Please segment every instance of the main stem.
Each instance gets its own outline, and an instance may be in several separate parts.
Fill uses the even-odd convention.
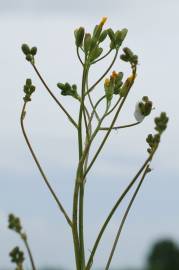
[[[83,119],[83,115],[85,114],[84,100],[85,96],[85,91],[86,77],[88,72],[88,68],[85,61],[83,68],[82,84],[81,97],[81,101],[79,114],[78,127],[78,136],[79,158],[79,163],[77,171],[76,178],[74,193],[73,206],[73,235],[75,250],[77,269],[82,270],[85,268],[85,258],[84,243],[83,222],[83,216],[84,194],[84,187],[83,166],[84,162],[80,162],[83,154],[83,133],[82,135],[83,130],[82,123]],[[79,212],[79,228],[78,225],[78,210]],[[79,210],[78,207],[78,202],[79,204]]]

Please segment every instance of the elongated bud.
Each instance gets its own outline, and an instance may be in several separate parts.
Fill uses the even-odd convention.
[[[28,45],[26,44],[22,44],[21,48],[24,54],[26,55],[30,54],[30,49]]]
[[[124,97],[128,92],[131,86],[131,84],[134,79],[133,73],[131,76],[129,76],[125,82],[120,90],[120,93],[121,97]]]
[[[91,45],[91,34],[87,33],[86,32],[84,39],[84,50],[86,54],[89,50]]]
[[[83,41],[85,30],[83,27],[80,27],[77,31],[75,35],[76,39],[76,45],[77,47],[81,47],[83,42]]]
[[[121,30],[121,40],[123,41],[125,38],[128,32],[128,29],[125,28]]]
[[[101,34],[99,38],[99,43],[103,42],[106,38],[108,34],[108,31],[106,30],[104,30]]]
[[[98,25],[101,25],[103,28],[103,26],[106,22],[107,21],[107,17],[103,17],[101,20],[100,24]]]
[[[112,41],[115,45],[115,36],[114,31],[110,28],[106,31],[108,31],[108,35],[111,40],[111,43]]]
[[[97,41],[98,41],[96,37],[93,37],[91,40],[90,51],[92,51],[97,45]]]
[[[32,47],[30,51],[33,56],[35,56],[37,52],[37,47]]]
[[[91,62],[98,58],[101,54],[103,50],[102,48],[98,47],[97,47],[91,52],[90,57]]]
[[[115,35],[112,29],[110,28],[106,31],[108,31],[108,35],[111,41],[110,48],[113,49],[116,47],[115,36]]]

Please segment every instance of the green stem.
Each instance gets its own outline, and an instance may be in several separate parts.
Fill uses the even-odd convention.
[[[132,127],[137,125],[141,123],[142,122],[134,122],[136,123],[128,124],[129,125],[116,126],[111,129],[116,130],[124,128]],[[101,130],[106,131],[110,129],[107,127],[101,127],[100,130],[103,131]]]
[[[77,49],[77,55],[79,60],[83,67],[84,65],[84,64],[80,56],[79,49],[79,47],[77,47],[76,51]]]
[[[96,60],[93,62],[91,63],[94,64],[100,61],[106,57],[111,53],[112,49],[109,50],[109,51],[100,58]]]
[[[81,101],[79,114],[78,127],[78,136],[79,156],[79,163],[77,171],[75,185],[73,203],[73,221],[75,241],[74,244],[77,245],[77,243],[76,239],[78,239],[78,246],[75,247],[76,250],[78,250],[78,254],[76,258],[76,260],[78,260],[79,269],[82,270],[84,265],[85,265],[84,242],[83,231],[83,207],[84,191],[83,180],[82,182],[83,176],[83,167],[80,162],[83,152],[83,148],[82,127],[82,117],[84,114],[85,106],[84,108],[85,89],[86,79],[86,75],[88,71],[88,69],[84,63],[82,81],[82,86]],[[78,196],[79,198],[79,237],[78,234],[78,224],[77,226],[78,218]]]
[[[113,215],[128,192],[134,184],[142,172],[151,160],[156,150],[155,150],[146,160],[137,173],[127,187],[117,201],[110,212],[103,225],[102,226],[100,231],[98,235],[94,245],[86,267],[85,270],[90,270],[93,260],[93,258],[97,249],[99,243],[106,228]]]
[[[144,171],[144,172],[138,185],[133,195],[125,212],[123,217],[116,235],[115,240],[112,247],[111,252],[108,259],[105,269],[106,270],[108,270],[114,254],[115,250],[121,234],[123,227],[128,215],[132,205],[142,184],[147,173],[148,173],[149,165],[147,165],[145,170]]]
[[[121,96],[120,96],[116,103],[114,105],[111,109],[111,110],[108,111],[106,115],[106,117],[113,112],[120,102],[122,98]]]
[[[36,270],[35,264],[34,261],[30,247],[27,240],[27,236],[24,234],[20,234],[23,241],[27,250],[30,261],[31,262],[32,270]]]
[[[136,66],[133,71],[133,80],[131,82],[128,90],[127,93],[120,104],[120,105],[115,115],[107,132],[104,138],[97,151],[88,167],[85,173],[84,177],[86,177],[87,174],[93,165],[98,156],[102,149],[111,132],[112,128],[113,128],[116,121],[121,110],[126,99],[133,84],[135,79],[136,71]]]
[[[33,150],[29,140],[26,133],[24,126],[25,111],[26,105],[26,101],[23,106],[23,108],[21,114],[20,123],[21,121],[21,128],[26,142],[32,156],[36,164],[38,169],[39,169],[40,173],[46,184],[49,190],[57,204],[59,208],[63,214],[66,219],[67,223],[72,227],[72,222],[69,217],[60,201],[59,200],[53,189],[50,184],[47,177],[46,176],[35,154]]]
[[[87,92],[89,100],[89,101],[94,112],[97,120],[99,121],[100,119],[95,107],[91,98],[90,91],[89,93],[88,80],[88,75],[86,79],[87,88]]]
[[[66,115],[72,124],[77,128],[78,128],[78,125],[77,124],[67,111],[59,101],[54,95],[51,90],[50,90],[48,86],[42,77],[40,73],[35,65],[35,64],[32,63],[32,65],[36,73],[44,86],[48,92],[55,101]]]

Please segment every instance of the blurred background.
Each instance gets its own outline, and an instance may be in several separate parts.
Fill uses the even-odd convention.
[[[73,128],[45,91],[32,68],[25,60],[20,48],[22,43],[38,47],[36,64],[56,96],[63,102],[68,110],[76,117],[78,107],[70,98],[61,96],[56,86],[57,81],[75,83],[80,87],[80,83],[82,70],[76,56],[73,30],[82,25],[89,33],[104,15],[108,17],[106,26],[115,29],[129,28],[128,35],[123,45],[131,48],[139,57],[138,77],[120,119],[119,124],[126,124],[135,121],[133,114],[136,102],[146,95],[154,102],[155,110],[141,125],[113,133],[89,176],[85,202],[85,238],[88,256],[101,224],[122,190],[137,171],[146,157],[147,146],[145,140],[147,134],[153,132],[153,119],[162,111],[166,111],[170,119],[168,128],[164,135],[158,152],[152,164],[152,172],[147,178],[135,202],[124,229],[110,269],[141,269],[150,263],[154,270],[168,270],[168,268],[156,268],[148,258],[154,249],[153,244],[162,239],[171,239],[173,244],[169,243],[169,248],[178,257],[179,225],[179,172],[178,167],[179,155],[178,142],[179,130],[178,119],[179,111],[178,106],[179,94],[178,90],[179,4],[177,0],[159,0],[155,1],[139,0],[98,1],[78,0],[74,1],[46,0],[0,0],[0,30],[1,35],[0,48],[0,77],[1,81],[0,118],[1,127],[0,136],[0,241],[0,269],[12,269],[8,254],[15,245],[23,246],[15,234],[7,230],[7,215],[12,212],[21,218],[29,239],[36,263],[40,267],[74,269],[74,259],[70,231],[43,183],[26,146],[20,128],[20,115],[23,102],[23,86],[26,78],[31,78],[38,89],[33,97],[33,101],[29,106],[26,121],[27,130],[35,150],[53,186],[69,212],[71,211],[73,186],[77,154],[76,135]],[[102,269],[110,249],[122,216],[122,212],[129,197],[113,218],[96,255],[93,269]],[[94,82],[105,70],[111,58],[110,57],[91,71],[90,82]],[[126,71],[126,77],[129,73],[128,65],[120,62],[118,58],[114,68],[118,71]],[[104,91],[102,84],[95,91]],[[28,270],[29,264],[27,259],[26,264]]]

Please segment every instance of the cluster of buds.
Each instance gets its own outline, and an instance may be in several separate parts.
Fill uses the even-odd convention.
[[[9,255],[11,258],[11,262],[15,263],[16,265],[16,270],[22,270],[22,265],[24,261],[24,253],[18,248],[20,247],[15,247],[9,254]]]
[[[80,98],[77,92],[77,88],[76,84],[70,85],[70,84],[66,82],[65,84],[61,83],[58,83],[57,85],[60,90],[61,88],[61,94],[64,96],[71,96],[75,98],[76,99],[80,100]]]
[[[8,228],[15,231],[15,232],[20,233],[22,232],[22,227],[20,219],[12,214],[10,214],[8,218]]]
[[[167,124],[169,119],[166,114],[165,112],[162,112],[158,118],[157,116],[154,120],[156,125],[155,130],[159,132],[160,135],[167,127]]]
[[[121,30],[117,30],[115,33],[110,27],[107,31],[108,33],[108,35],[111,41],[110,46],[111,49],[119,49],[122,44],[122,43],[124,40],[128,32],[129,31],[125,28]]]
[[[138,63],[138,56],[133,53],[130,48],[125,47],[124,49],[123,47],[123,52],[125,53],[120,56],[121,60],[126,61],[124,62],[128,62],[132,65],[135,65],[135,67]]]
[[[150,114],[152,109],[152,100],[151,102],[147,96],[144,96],[141,101],[136,104],[136,106],[134,114],[135,117],[138,122],[142,122],[144,118]]]
[[[155,130],[158,132],[155,135],[149,134],[146,140],[150,147],[150,148],[147,149],[148,153],[150,153],[150,154],[155,150],[158,145],[160,141],[161,134],[164,132],[167,127],[167,122],[168,124],[169,119],[166,114],[165,112],[162,112],[158,118],[157,116],[154,120],[154,121],[156,125]]]
[[[113,49],[118,49],[121,45],[127,34],[127,29],[122,29],[120,32],[119,30],[114,33],[114,32],[111,28],[103,30],[103,27],[107,19],[107,17],[103,17],[101,21],[98,25],[96,25],[93,31],[93,34],[87,33],[85,33],[85,29],[82,27],[79,28],[74,31],[75,36],[75,40],[76,46],[82,48],[82,49],[88,57],[89,61],[92,62],[96,59],[102,54],[103,50],[99,45],[105,40],[107,36],[109,37],[111,41],[110,48]]]
[[[37,47],[33,47],[31,48],[26,44],[22,44],[21,48],[26,57],[26,60],[32,63],[34,63],[34,56],[36,55],[37,51]]]
[[[111,101],[111,100],[113,96],[113,94],[118,95],[116,94],[120,94],[121,87],[123,84],[122,80],[123,78],[123,73],[121,72],[115,73],[117,72],[113,71],[109,79],[107,78],[105,79],[104,86],[106,97],[107,100],[110,101]]]
[[[26,79],[26,82],[23,89],[25,93],[25,97],[23,98],[25,102],[27,102],[31,101],[31,96],[34,91],[35,91],[35,87],[36,86],[32,85],[32,80],[30,79]]]
[[[147,136],[146,141],[149,145],[151,147],[147,149],[148,153],[150,154],[155,150],[158,145],[160,141],[160,136],[158,133],[154,135],[150,134]]]

